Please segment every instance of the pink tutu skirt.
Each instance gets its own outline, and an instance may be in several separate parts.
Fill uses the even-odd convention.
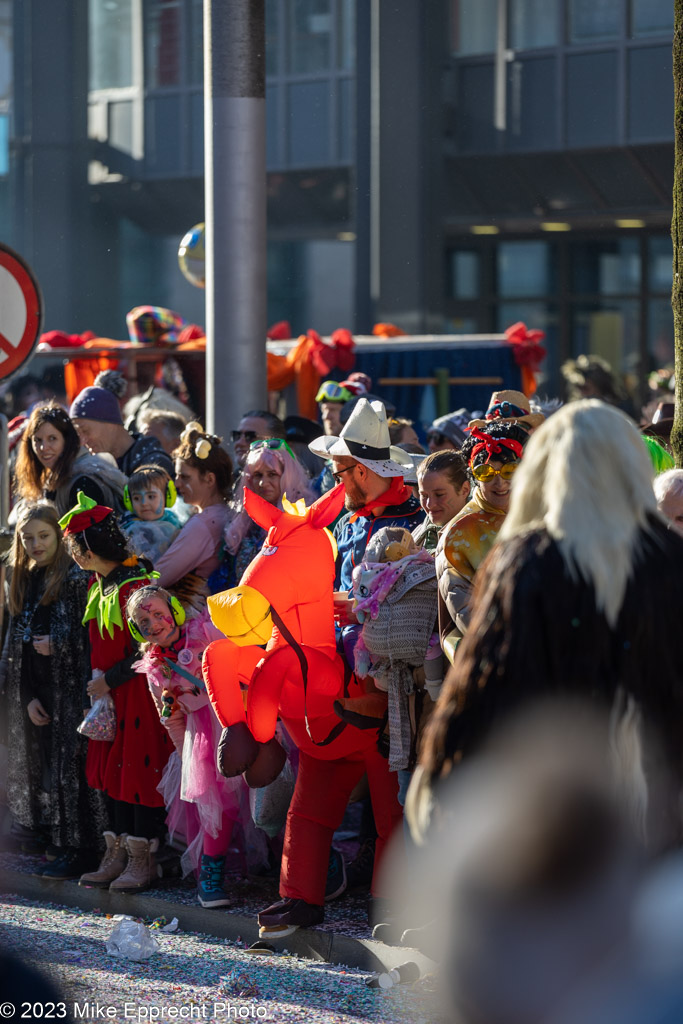
[[[230,861],[235,861],[235,866],[256,870],[268,864],[267,840],[264,833],[254,827],[250,816],[248,788],[242,777],[227,779],[218,772],[216,765],[216,750],[222,728],[209,704],[187,715],[182,757],[175,754],[170,758],[158,788],[167,809],[167,824],[171,841],[178,840],[187,846],[181,858],[183,875],[198,871],[206,835],[216,838],[229,822],[241,827],[233,830],[228,853]]]

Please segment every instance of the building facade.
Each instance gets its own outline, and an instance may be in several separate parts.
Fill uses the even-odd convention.
[[[297,333],[313,326],[324,333],[342,325],[367,333],[376,320],[391,320],[410,332],[494,332],[519,319],[548,332],[547,386],[556,388],[561,361],[584,350],[603,355],[633,382],[672,359],[670,216],[673,164],[672,1],[663,0],[266,0],[269,321],[288,319]],[[126,310],[144,302],[168,306],[202,324],[204,295],[184,280],[175,261],[179,239],[203,214],[202,0],[0,0],[0,233],[34,265],[46,296],[47,327],[122,337]]]

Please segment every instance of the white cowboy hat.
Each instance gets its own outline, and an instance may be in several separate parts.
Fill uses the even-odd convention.
[[[369,402],[366,398],[360,398],[338,437],[323,434],[309,444],[309,449],[315,454],[327,459],[336,456],[353,458],[381,477],[403,476],[405,471],[404,452],[390,444],[390,438],[385,407],[380,401]]]
[[[405,483],[411,485],[417,485],[417,469],[427,456],[426,452],[418,454],[399,449],[401,456],[398,460],[403,466],[404,470],[403,474]]]

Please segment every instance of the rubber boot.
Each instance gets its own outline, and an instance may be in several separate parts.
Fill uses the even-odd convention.
[[[223,877],[225,865],[225,856],[211,856],[203,854],[201,860],[201,867],[198,885],[198,900],[203,907],[208,908],[223,906],[229,904],[230,900],[223,887]]]
[[[157,882],[161,874],[155,855],[159,847],[158,837],[150,840],[143,837],[128,836],[126,840],[128,859],[125,869],[110,885],[110,891],[126,893],[132,893],[145,890]]]
[[[126,834],[118,835],[111,831],[104,831],[104,836],[106,847],[101,863],[96,871],[82,874],[79,880],[79,885],[106,888],[124,871],[127,861]]]

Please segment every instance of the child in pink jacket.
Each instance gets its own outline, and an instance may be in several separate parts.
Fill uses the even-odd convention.
[[[159,787],[169,812],[167,822],[170,832],[185,830],[189,845],[182,862],[185,873],[200,866],[198,898],[203,907],[218,907],[230,903],[223,884],[226,857],[235,824],[241,817],[240,808],[245,805],[248,817],[248,802],[243,799],[245,784],[241,778],[228,779],[219,774],[216,767],[216,748],[222,730],[209,701],[202,678],[201,661],[207,645],[223,636],[212,624],[206,611],[186,620],[184,609],[178,600],[158,585],[136,590],[126,608],[130,631],[136,639],[143,642],[142,656],[133,668],[146,674],[150,691],[179,756],[170,760]]]

